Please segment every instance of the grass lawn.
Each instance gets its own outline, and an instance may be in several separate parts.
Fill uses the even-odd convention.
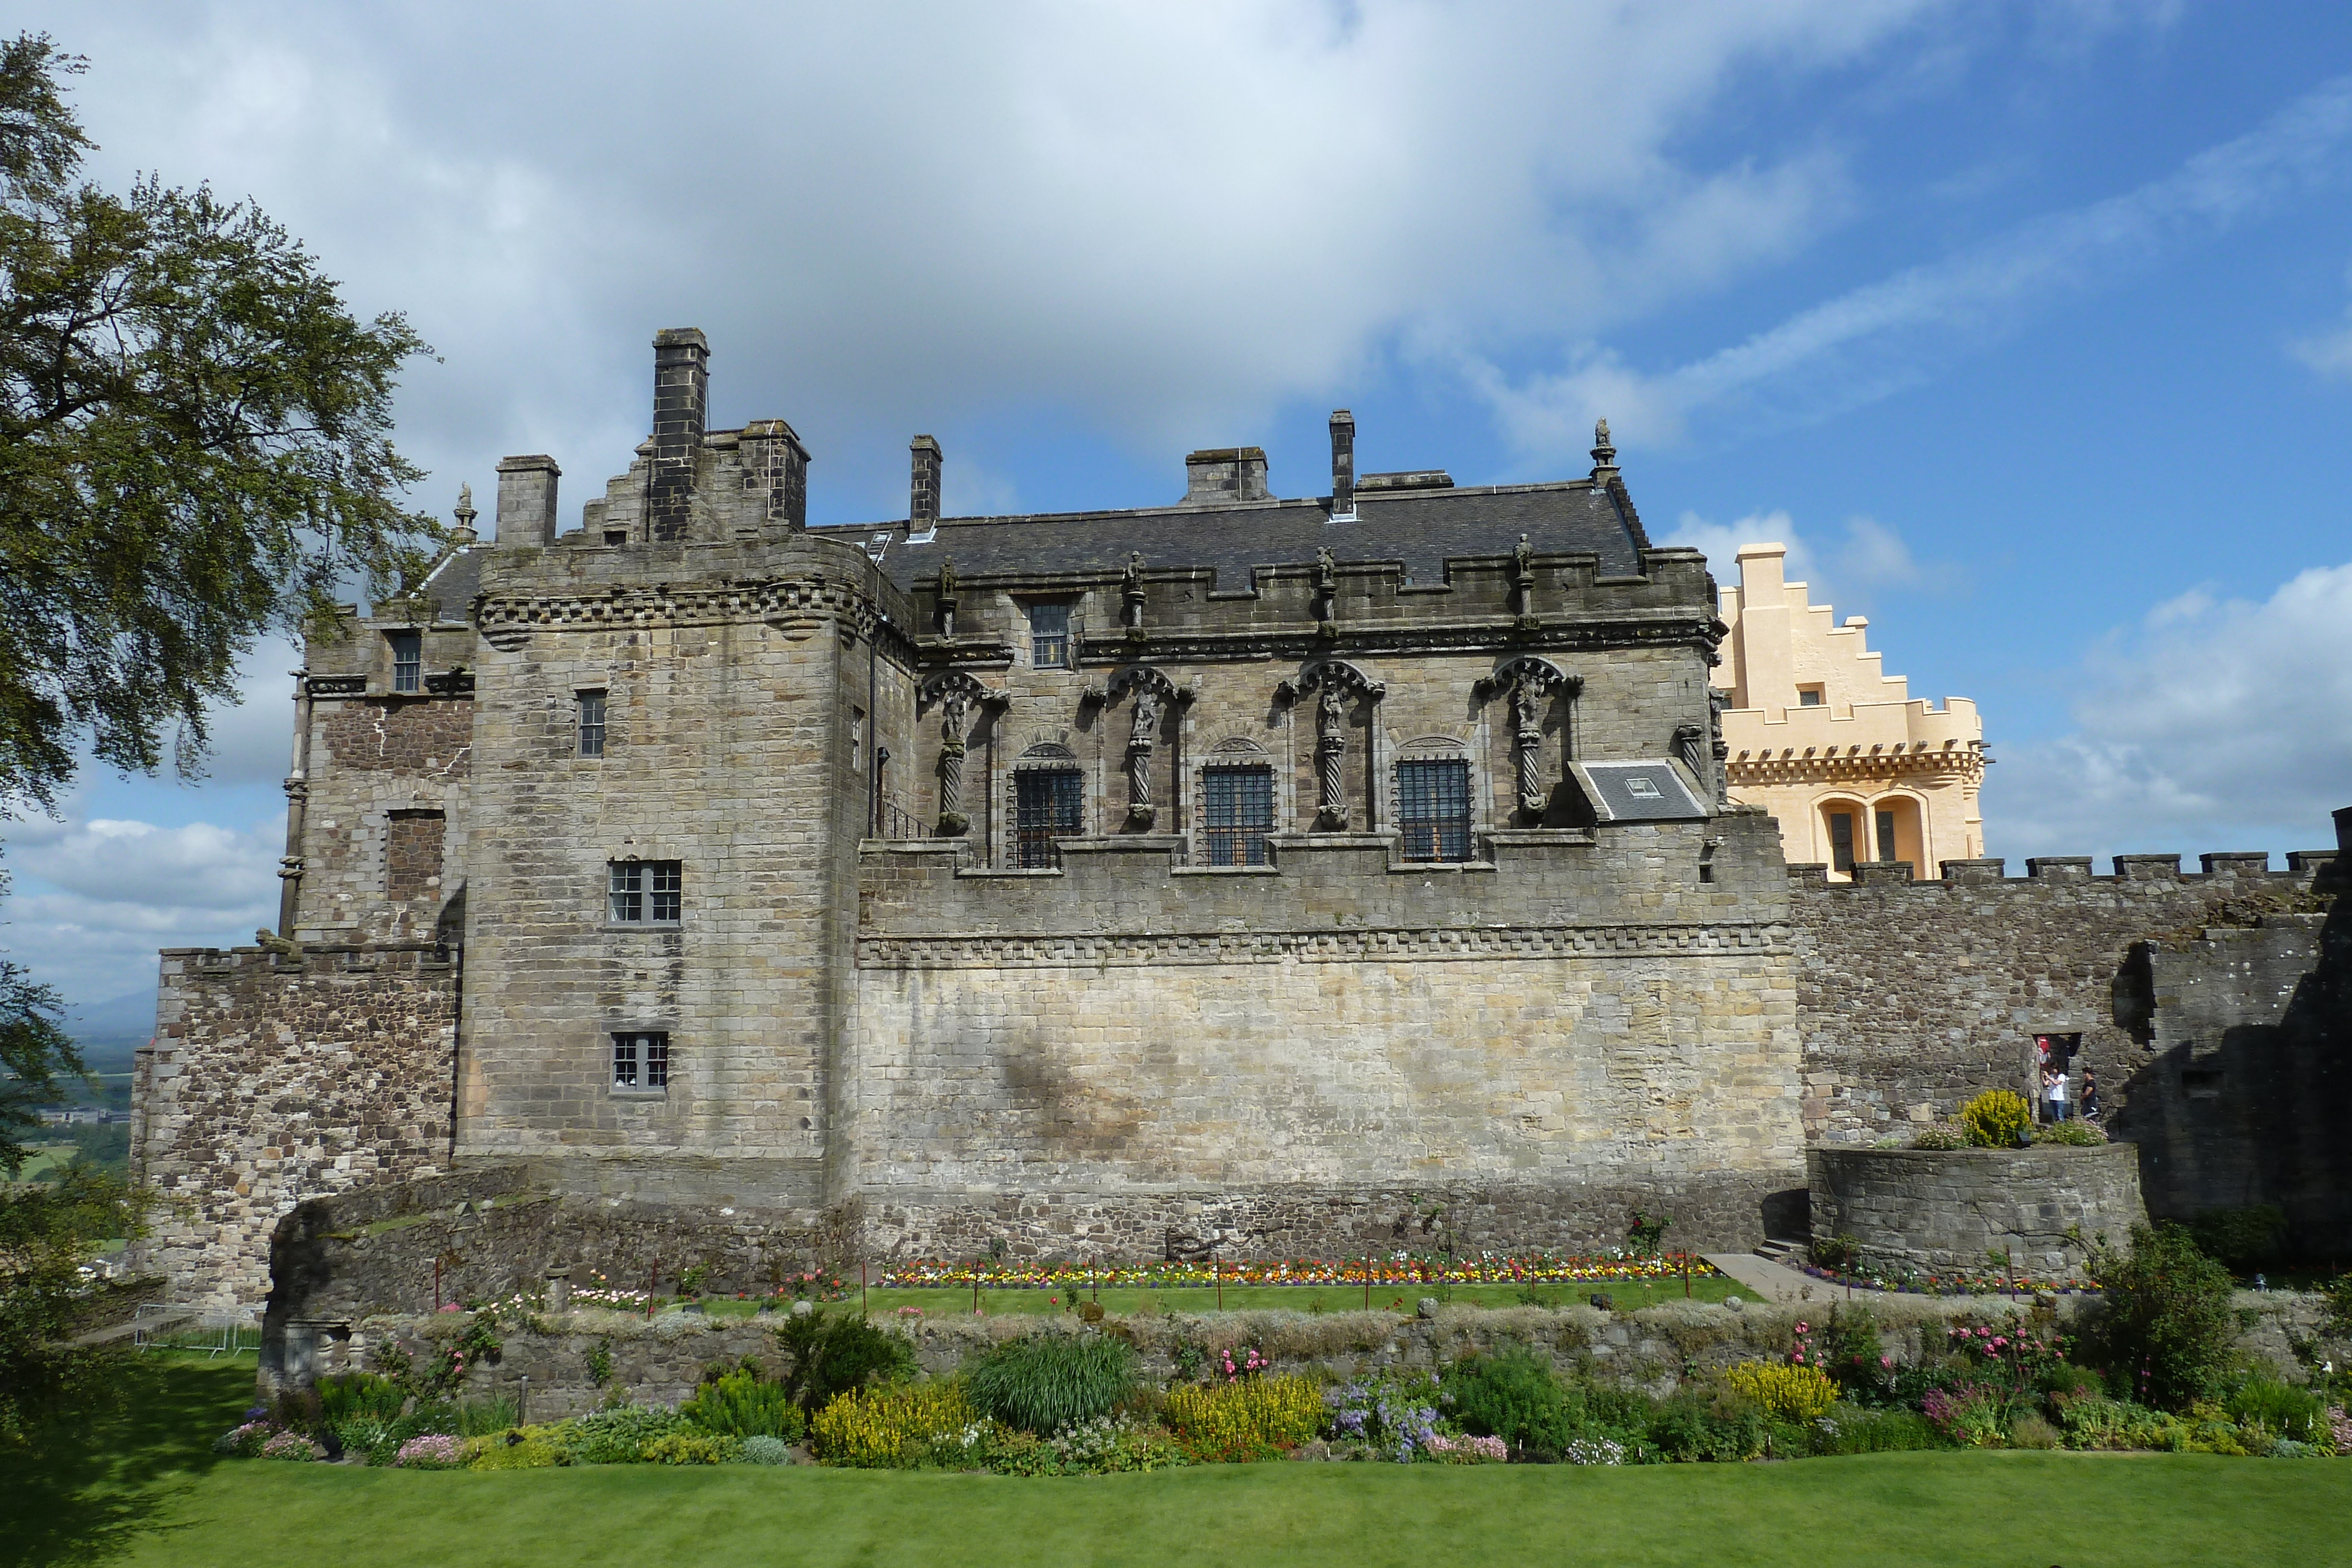
[[[1822,1568],[1824,1564],[2108,1565],[2352,1563],[2352,1461],[2260,1461],[2202,1457],[1989,1453],[1903,1454],[1779,1464],[1603,1469],[1270,1464],[1053,1481],[792,1469],[619,1467],[499,1473],[418,1473],[213,1458],[207,1445],[250,1397],[252,1360],[232,1365],[158,1358],[141,1371],[128,1414],[88,1424],[36,1463],[12,1462],[0,1490],[0,1565],[102,1562],[190,1568],[367,1568],[377,1565],[805,1564],[1331,1564],[1342,1568],[1476,1563]]]
[[[1411,1316],[1423,1296],[1486,1307],[1577,1304],[1605,1291],[1620,1312],[1684,1298],[1681,1280],[1641,1282],[1612,1281],[1549,1285],[1373,1286],[1371,1306]],[[1366,1296],[1361,1287],[1226,1285],[1223,1293],[1223,1310],[1362,1311]],[[1213,1287],[1104,1288],[1097,1297],[1106,1312],[1117,1315],[1161,1312],[1202,1312],[1217,1310],[1219,1295]],[[910,1305],[935,1318],[970,1313],[974,1298],[970,1287],[873,1290],[867,1308],[876,1318],[886,1318]],[[983,1288],[979,1294],[982,1310],[993,1315],[1057,1313],[1064,1309],[1052,1299],[1069,1295],[1058,1290]],[[1725,1277],[1712,1274],[1690,1281],[1692,1298],[1717,1302],[1734,1291],[1753,1301],[1758,1295]],[[712,1298],[706,1305],[717,1316],[755,1312],[757,1302]],[[855,1312],[860,1299],[853,1284],[847,1305]],[[1097,1299],[1081,1289],[1079,1301]]]

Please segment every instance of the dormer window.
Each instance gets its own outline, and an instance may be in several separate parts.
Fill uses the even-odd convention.
[[[1042,669],[1066,669],[1072,667],[1070,635],[1070,605],[1066,602],[1039,602],[1029,605],[1028,611],[1032,637],[1032,667]]]

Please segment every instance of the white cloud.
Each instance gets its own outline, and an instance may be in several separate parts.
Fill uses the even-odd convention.
[[[0,948],[78,1003],[102,1000],[152,983],[159,947],[250,943],[256,927],[275,925],[278,889],[276,866],[285,841],[282,817],[237,829],[200,822],[172,828],[142,821],[74,817],[70,800],[65,820],[33,819],[9,825],[9,865],[16,874],[16,890],[0,906]]]
[[[1999,854],[2326,848],[2332,838],[2330,812],[2352,802],[2352,564],[2303,571],[2260,604],[2193,591],[2153,608],[2137,627],[2111,635],[2070,678],[2083,693],[2074,706],[2076,731],[2051,741],[2000,747],[1984,795],[1988,845]]]
[[[2095,287],[2185,234],[2211,234],[2340,179],[2340,150],[2352,137],[2352,76],[2314,89],[2250,133],[2201,152],[2162,179],[2084,208],[2028,224],[1937,263],[1915,267],[1801,312],[1777,326],[1703,359],[1655,375],[1626,368],[1603,349],[1585,349],[1561,372],[1530,375],[1515,383],[1481,361],[1469,364],[1466,375],[1528,461],[1553,461],[1577,448],[1567,434],[1607,415],[1624,444],[1675,443],[1697,416],[1771,424],[1822,417],[1882,398],[1923,378],[1936,362],[2014,331],[2071,291]],[[2296,350],[2323,370],[2352,352],[2352,332],[2343,340],[2318,339]]]
[[[1457,8],[1413,0],[1094,7],[1034,1],[978,9],[770,5],[358,8],[130,4],[77,15],[59,40],[93,59],[75,91],[115,177],[139,167],[254,196],[309,241],[362,302],[408,306],[448,362],[412,368],[403,437],[435,469],[434,505],[505,451],[554,451],[576,499],[617,468],[643,431],[644,342],[655,327],[694,322],[712,331],[718,417],[784,413],[817,447],[830,486],[855,469],[878,502],[899,498],[904,439],[1011,406],[1050,409],[1158,448],[1233,439],[1284,399],[1334,391],[1390,347],[1433,363],[1525,341],[1578,340],[1795,252],[1854,209],[1844,158],[1805,128],[1716,155],[1692,152],[1726,94],[1767,73],[1782,88],[1878,62],[1906,39],[1983,47],[2001,30],[1950,0],[1708,0],[1667,9],[1578,2]]]
[[[1706,554],[1717,582],[1728,586],[1739,581],[1737,551],[1748,544],[1779,542],[1788,547],[1782,570],[1786,581],[1806,583],[1812,604],[1837,604],[1853,612],[1868,613],[1881,592],[1897,589],[1936,589],[1958,582],[1957,571],[1941,564],[1922,566],[1896,529],[1861,514],[1844,519],[1842,537],[1823,545],[1798,527],[1787,509],[1773,509],[1719,525],[1686,510],[1659,543],[1699,549]]]

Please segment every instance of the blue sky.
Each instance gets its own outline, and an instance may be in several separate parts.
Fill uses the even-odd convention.
[[[1328,410],[1354,409],[1364,467],[1445,466],[1463,483],[1580,474],[1592,416],[1606,413],[1652,534],[1707,546],[1789,538],[1822,599],[1860,612],[1915,695],[1976,698],[1996,758],[1985,797],[1990,854],[2323,847],[2352,768],[2352,9],[2328,5],[2125,4],[1315,5],[707,8],[656,23],[635,8],[88,5],[71,15],[1,5],[92,61],[76,93],[111,183],[143,169],[251,196],[309,241],[363,308],[405,308],[439,351],[404,388],[403,444],[434,473],[418,499],[440,510],[509,451],[554,452],[571,517],[643,434],[651,331],[691,322],[712,336],[715,418],[788,417],[815,450],[811,513],[820,522],[903,515],[907,437],[937,434],[958,512],[1137,505],[1172,497],[1190,446],[1260,443],[1281,494],[1320,491]],[[243,938],[273,917],[289,653],[268,648],[202,787],[88,774],[60,821],[10,823],[6,946],[83,1003],[150,984],[153,946]]]

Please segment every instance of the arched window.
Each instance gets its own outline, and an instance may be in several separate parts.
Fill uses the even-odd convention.
[[[1857,861],[1869,860],[1869,827],[1859,801],[1834,799],[1821,805],[1822,827],[1821,841],[1825,850],[1832,875],[1851,879]]]
[[[1927,849],[1918,801],[1907,796],[1896,795],[1880,798],[1872,806],[1872,845],[1878,861],[1906,861],[1913,866],[1915,875],[1926,873]]]

